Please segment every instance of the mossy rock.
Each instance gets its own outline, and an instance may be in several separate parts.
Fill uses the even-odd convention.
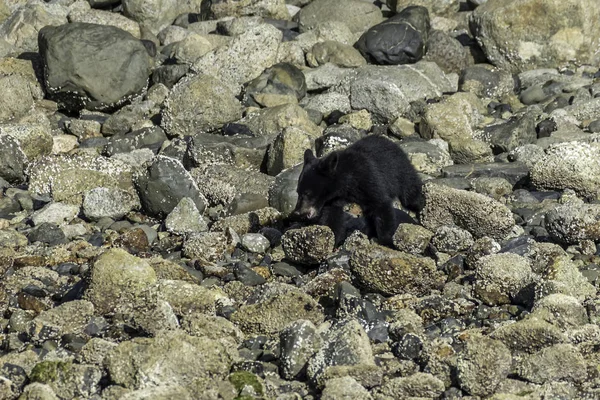
[[[33,382],[47,383],[51,382],[56,381],[60,374],[65,375],[69,372],[72,362],[52,361],[44,361],[35,365],[31,372],[30,376],[30,380]]]

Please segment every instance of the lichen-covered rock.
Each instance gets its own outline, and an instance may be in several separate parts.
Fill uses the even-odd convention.
[[[301,379],[305,373],[308,361],[321,346],[321,338],[317,333],[317,329],[312,322],[305,320],[299,320],[293,322],[282,330],[279,335],[281,351],[280,360],[281,358],[280,371],[281,375],[286,379]]]
[[[413,254],[422,254],[430,243],[434,233],[419,225],[411,224],[400,224],[397,229],[393,237],[394,247],[401,251]]]
[[[288,127],[283,130],[275,139],[268,151],[267,170],[268,174],[274,176],[278,174],[283,170],[294,166],[302,162],[305,149],[314,149],[314,141],[315,137],[297,127]]]
[[[191,170],[191,175],[198,187],[200,191],[207,199],[210,205],[222,205],[226,207],[232,207],[237,203],[243,202],[248,199],[254,200],[247,206],[252,206],[251,212],[266,206],[268,189],[274,178],[260,172],[232,165],[222,164],[203,164]]]
[[[193,200],[187,197],[183,197],[174,209],[170,212],[165,220],[165,226],[169,232],[180,234],[184,234],[200,232],[208,230],[207,222],[204,219]]]
[[[234,37],[229,45],[218,47],[198,59],[192,67],[194,71],[216,77],[222,81],[236,95],[240,94],[243,84],[259,76],[264,70],[277,62],[277,51],[282,38],[282,33],[272,25],[262,24],[250,28],[239,36]]]
[[[102,377],[102,371],[100,367],[92,365],[76,364],[71,361],[51,360],[37,363],[29,375],[30,381],[46,384],[51,388],[58,398],[64,399],[68,398],[89,397],[99,392],[100,388],[100,380]]]
[[[329,227],[318,225],[314,225],[298,229],[291,229],[285,232],[282,238],[282,244],[286,259],[303,264],[317,264],[325,260],[333,251],[335,239],[333,233]]]
[[[17,140],[10,136],[6,135],[0,135],[0,177],[10,183],[21,183],[25,177],[24,171],[25,167],[25,154],[21,149]],[[4,109],[1,105],[0,109]]]
[[[536,301],[532,310],[532,315],[538,318],[542,318],[548,322],[562,329],[573,328],[579,327],[589,323],[589,318],[586,309],[577,298],[565,294],[555,293],[541,298]]]
[[[227,17],[259,16],[277,20],[289,20],[290,16],[284,0],[253,0],[231,1],[225,1],[211,2],[209,8],[212,19],[221,19]]]
[[[51,223],[57,225],[64,225],[69,223],[79,215],[79,207],[75,205],[59,202],[52,202],[32,214],[31,219],[35,227],[36,226],[46,223]]]
[[[67,23],[67,12],[57,12],[43,3],[33,3],[20,7],[14,7],[17,9],[0,25],[0,38],[5,40],[9,44],[13,46],[14,52],[19,54],[23,52],[38,52],[38,35],[40,30],[46,26],[55,26],[62,25]],[[15,3],[15,5],[24,5],[24,3]]]
[[[200,377],[217,379],[226,377],[229,372],[231,363],[238,360],[237,350],[208,338],[191,336],[181,331],[172,331],[158,334],[155,338],[138,338],[123,342],[109,352],[106,358],[105,363],[112,381],[127,388],[134,389],[140,389],[154,387],[162,385],[174,385],[185,386]]]
[[[589,240],[596,241],[600,240],[600,205],[596,204],[587,204],[576,202],[570,202],[558,206],[546,213],[544,223],[544,225],[551,237],[559,242],[570,244],[577,243],[583,240]]]
[[[292,64],[287,62],[280,62],[267,69],[258,77],[247,83],[244,89],[244,98],[247,105],[259,105],[261,96],[268,95],[284,96],[295,99],[297,101],[301,100],[306,94],[306,80],[303,72],[298,68]]]
[[[432,259],[389,249],[380,245],[372,244],[365,236],[358,236],[345,244],[350,250],[350,267],[363,286],[370,290],[376,291],[386,295],[394,295],[402,293],[409,293],[416,296],[421,296],[425,295],[442,284],[444,280],[442,276],[437,270],[435,263]]]
[[[374,399],[381,400],[389,400],[403,398],[438,398],[444,391],[445,387],[443,381],[428,373],[417,372],[409,376],[390,379],[381,386],[377,391]]]
[[[461,91],[474,93],[479,97],[502,99],[514,93],[515,83],[513,76],[508,72],[488,64],[479,64],[462,69],[461,73],[460,88]]]
[[[217,130],[227,123],[241,118],[242,112],[242,105],[235,97],[235,93],[223,82],[209,74],[199,74],[187,77],[178,82],[165,101],[165,106],[162,113],[162,125],[168,135],[180,137]]]
[[[92,266],[89,285],[84,297],[94,304],[95,310],[101,314],[111,313],[121,302],[130,300],[138,295],[146,288],[156,282],[156,274],[147,261],[131,255],[124,250],[115,248],[107,251],[100,256]]]
[[[487,304],[492,305],[509,304],[519,296],[520,292],[533,282],[533,277],[529,260],[526,258],[513,253],[499,253],[481,257],[475,264],[476,278],[474,289],[476,294]]]
[[[534,0],[516,1],[490,0],[475,9],[470,22],[474,35],[491,62],[497,66],[516,72],[529,69],[561,66],[571,63],[587,63],[597,61],[597,56],[594,52],[600,42],[600,28],[592,22],[600,19],[600,4],[592,0],[581,1],[577,0]],[[539,7],[543,7],[544,11],[543,15],[539,15]]]
[[[456,226],[450,225],[444,225],[435,230],[431,243],[437,251],[453,254],[467,249],[473,245],[474,241],[472,235],[467,231]]]
[[[322,345],[310,360],[307,369],[307,376],[312,382],[322,385],[328,375],[328,369],[345,366],[351,367],[370,366],[374,366],[374,359],[369,339],[365,331],[358,321],[351,319],[341,321],[332,326],[326,333]]]
[[[421,213],[421,223],[430,230],[434,230],[441,226],[454,224],[468,231],[476,238],[487,236],[497,239],[502,239],[511,231],[515,223],[511,211],[504,205],[486,196],[480,194],[452,188],[446,186],[427,183],[423,189],[425,200],[425,206]]]
[[[106,217],[114,219],[119,219],[136,207],[139,207],[139,198],[124,190],[116,188],[97,187],[84,193],[83,208],[83,212],[86,217],[92,220],[98,220]]]
[[[316,28],[320,25],[329,21],[340,21],[345,23],[352,33],[360,35],[366,30],[376,24],[382,21],[382,15],[380,9],[375,5],[355,0],[316,0],[311,2],[300,10],[296,17],[299,24],[300,32],[305,32]]]
[[[280,290],[275,288],[270,294],[270,287],[263,288],[262,285],[259,290],[264,290],[265,294],[257,303],[242,305],[229,319],[247,334],[265,334],[270,335],[279,333],[285,327],[294,321],[301,320],[307,320],[316,325],[320,324],[324,318],[322,308],[316,301],[306,294],[290,286],[285,286]]]
[[[344,377],[329,379],[325,384],[325,387],[322,392],[321,397],[322,400],[350,399],[356,400],[372,400],[373,398],[369,392],[353,378],[349,376]]]
[[[428,175],[437,176],[441,175],[442,168],[452,165],[453,161],[449,153],[447,144],[442,139],[436,139],[425,142],[417,141],[400,142],[399,146],[407,155],[411,163],[417,171]]]
[[[77,22],[113,26],[128,32],[133,36],[139,39],[141,37],[140,28],[138,23],[120,14],[108,11],[90,8],[82,5],[81,8],[73,8],[69,14],[68,17],[70,23]]]
[[[211,264],[217,261],[222,260],[225,255],[233,250],[227,236],[222,232],[201,232],[199,233],[191,234],[185,241],[182,250],[183,254],[189,258],[197,259],[205,264]]]
[[[42,312],[30,322],[29,334],[35,339],[39,339],[44,336],[43,330],[55,332],[54,338],[57,339],[66,334],[82,335],[84,329],[88,323],[94,312],[94,307],[91,302],[83,300],[76,300],[64,303],[54,308]]]
[[[275,177],[275,181],[270,185],[268,193],[269,205],[281,212],[282,217],[287,217],[294,209],[297,202],[298,196],[296,189],[298,180],[303,168],[303,164],[299,164],[285,170],[284,170]]]
[[[250,114],[240,122],[247,126],[254,135],[259,136],[269,136],[274,137],[288,127],[292,126],[297,127],[306,132],[312,137],[319,137],[322,133],[322,129],[315,124],[310,118],[306,110],[296,104],[285,104],[279,106],[269,107]]]
[[[34,101],[27,78],[17,75],[12,75],[6,76],[2,75],[0,78],[0,86],[1,86],[7,89],[0,100],[0,122],[4,123],[13,121],[22,117],[33,108]]]
[[[244,335],[238,327],[228,320],[222,317],[208,315],[203,312],[195,312],[184,316],[181,325],[182,329],[192,336],[203,337],[215,340],[220,340],[225,339],[230,340],[236,344],[241,344],[244,338]]]
[[[247,233],[254,233],[259,231],[263,227],[272,225],[278,223],[282,218],[280,213],[275,209],[271,207],[266,207],[254,211],[228,217],[223,218],[215,222],[211,227],[211,232],[224,232],[231,229],[239,235],[243,235]]]
[[[567,255],[550,255],[550,259],[542,268],[542,279],[538,284],[536,288],[536,297],[539,298],[555,293],[562,294],[574,297],[580,301],[584,301],[593,298],[596,294],[596,288],[582,275],[577,266]]]
[[[502,341],[505,345],[513,351],[532,353],[536,352],[541,349],[555,344],[566,342],[566,336],[563,331],[556,326],[534,316],[530,317],[513,323],[506,324],[499,327],[491,334],[491,338]]]
[[[307,54],[306,56],[309,66],[316,67],[329,63],[345,68],[352,68],[361,66],[367,63],[358,50],[351,46],[335,41],[325,41],[316,43]]]
[[[487,337],[474,337],[467,341],[465,348],[459,355],[457,363],[457,376],[460,387],[468,393],[475,396],[485,396],[493,393],[502,380],[505,379],[510,371],[512,360],[511,354],[507,347],[500,341],[491,339]]]
[[[54,143],[53,141],[54,137],[50,126],[50,122],[45,119],[39,122],[28,122],[23,119],[19,123],[9,124],[5,124],[0,127],[0,136],[6,135],[15,139],[18,143],[22,151],[28,160],[32,161],[52,153]]]
[[[477,96],[471,93],[456,93],[438,103],[434,103],[427,106],[423,119],[419,127],[421,135],[426,138],[441,138],[449,142],[460,139],[472,139],[474,134],[474,129],[483,119],[481,112],[482,107]]]
[[[537,352],[522,359],[518,364],[516,369],[519,376],[524,379],[531,382],[541,384],[554,381],[568,381],[576,383],[581,383],[587,378],[586,365],[584,358],[576,347],[570,344],[557,344],[553,346],[545,348]]]
[[[532,167],[530,175],[533,185],[540,190],[558,190],[571,189],[583,196],[597,197],[600,184],[600,147],[595,144],[591,144],[579,142],[570,142],[551,145],[546,151],[546,155]]]
[[[40,158],[28,166],[29,184],[29,190],[34,193],[51,195],[55,201],[62,201],[81,206],[84,193],[92,189],[99,187],[115,188],[122,189],[137,197],[133,182],[132,167],[121,161],[98,156],[82,155],[73,156],[67,155],[54,155]]]

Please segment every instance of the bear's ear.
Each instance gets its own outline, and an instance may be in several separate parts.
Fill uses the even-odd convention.
[[[322,160],[320,166],[323,172],[329,175],[333,175],[335,172],[337,168],[339,159],[339,155],[338,152],[334,151],[334,152],[330,153],[326,158]]]
[[[316,158],[313,153],[311,149],[306,149],[304,155],[304,163],[307,164]]]

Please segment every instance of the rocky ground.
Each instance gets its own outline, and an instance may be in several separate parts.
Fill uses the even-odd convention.
[[[390,0],[386,3],[358,0],[56,0],[46,1],[0,0],[0,337],[0,398],[5,399],[502,399],[599,399],[600,395],[600,190],[600,4],[597,0]],[[420,225],[400,224],[394,238],[395,249],[383,247],[357,232],[335,249],[331,230],[318,225],[285,231],[305,148],[313,148],[319,156],[343,147],[369,133],[385,134],[400,144],[427,183]]]

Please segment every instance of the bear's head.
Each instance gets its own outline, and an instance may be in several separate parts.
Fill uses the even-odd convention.
[[[313,219],[317,217],[325,204],[336,196],[335,185],[335,175],[338,164],[338,152],[333,152],[321,159],[316,158],[311,150],[307,149],[304,154],[304,162],[303,169],[299,178],[297,187],[298,199],[295,209],[292,213],[292,217],[304,219]]]

